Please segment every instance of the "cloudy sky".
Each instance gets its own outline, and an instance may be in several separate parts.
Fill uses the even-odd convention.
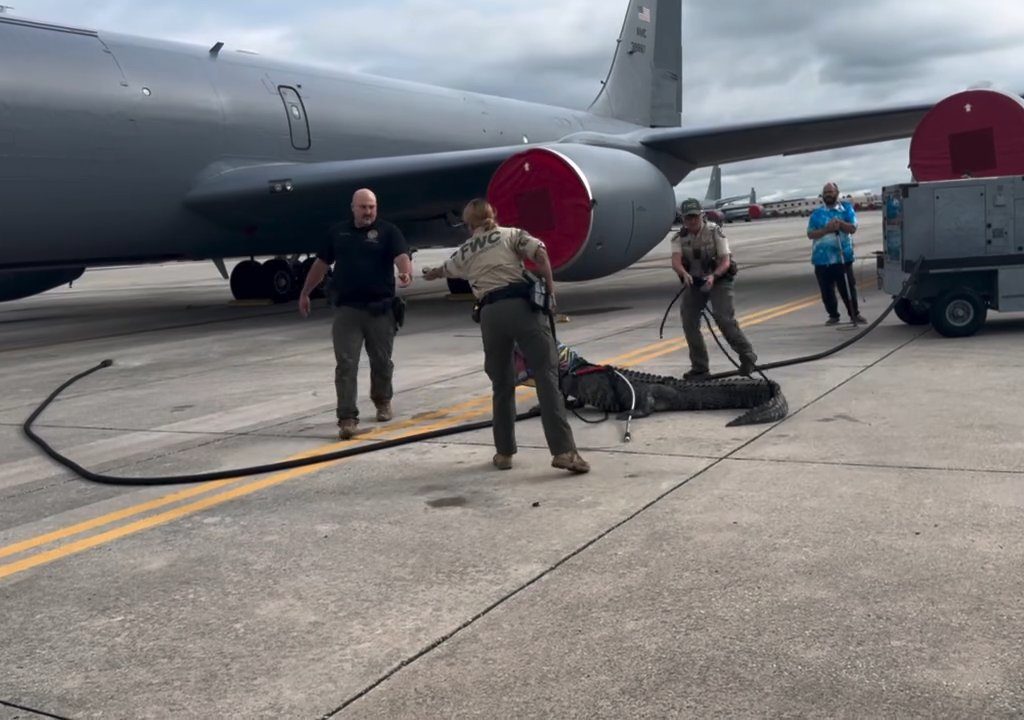
[[[363,3],[349,0],[147,0],[4,0],[15,6],[14,15],[108,30],[211,44],[218,40],[265,55],[577,108],[588,106],[606,73],[627,4],[624,0],[378,0]],[[683,0],[684,124],[704,125],[877,107],[909,102],[932,102],[981,82],[1010,91],[1024,91],[1024,3],[1019,0],[865,0],[843,3],[814,3],[807,0]],[[816,194],[825,180],[836,179],[843,190],[878,189],[885,184],[908,180],[908,140],[785,158],[771,158],[723,166],[723,189],[726,195],[745,193],[754,185],[762,199]],[[702,197],[710,170],[693,172],[680,189]]]

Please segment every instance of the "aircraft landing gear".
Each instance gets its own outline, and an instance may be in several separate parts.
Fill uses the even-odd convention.
[[[447,283],[450,294],[455,296],[470,295],[473,293],[469,282],[461,278],[448,278]]]
[[[235,300],[251,300],[263,297],[263,266],[258,262],[251,259],[239,263],[232,270],[229,283]]]
[[[316,259],[312,256],[300,262],[297,257],[292,258],[276,257],[261,263],[252,259],[240,262],[231,272],[230,285],[235,300],[270,300],[276,304],[288,302],[297,299],[309,271]],[[311,293],[311,297],[318,298],[325,296],[326,277],[324,282]]]
[[[301,288],[299,277],[299,267],[297,263],[293,263],[283,258],[274,258],[263,263],[263,269],[265,277],[265,294],[276,304],[288,302],[297,298]]]

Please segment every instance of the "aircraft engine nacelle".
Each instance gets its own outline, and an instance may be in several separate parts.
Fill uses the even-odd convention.
[[[760,205],[755,203],[751,203],[748,208],[748,215],[751,220],[756,220],[762,218],[764,215],[764,208]]]
[[[563,144],[557,146],[532,148],[509,158],[495,171],[486,193],[502,225],[521,227],[545,242],[557,278],[568,280],[584,280],[602,277],[627,267],[644,256],[662,240],[671,227],[675,212],[675,196],[669,181],[656,167],[644,159],[629,152],[600,146]]]
[[[84,272],[84,268],[68,268],[28,270],[0,271],[0,302],[19,299],[35,295],[73,281],[81,277]]]

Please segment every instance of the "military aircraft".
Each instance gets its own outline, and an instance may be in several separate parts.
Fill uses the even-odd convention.
[[[740,220],[747,222],[761,218],[764,214],[764,206],[758,202],[757,197],[756,189],[752,187],[749,195],[739,196],[735,198],[732,202],[724,203],[718,207],[725,222],[729,223]]]
[[[363,185],[376,190],[383,215],[403,226],[413,244],[455,244],[464,238],[456,220],[465,201],[485,193],[497,206],[501,222],[527,228],[546,240],[558,279],[595,279],[623,269],[649,252],[670,229],[675,209],[673,187],[695,168],[772,155],[799,153],[910,136],[930,104],[712,127],[681,128],[681,0],[630,0],[610,70],[595,101],[583,111],[275,61],[216,42],[207,47],[62,26],[0,14],[0,221],[0,301],[28,296],[70,282],[88,267],[181,260],[213,260],[227,278],[224,258],[244,258],[231,272],[230,287],[237,298],[292,299],[310,262],[297,259],[318,249],[327,226],[348,216],[351,193]]]
[[[763,214],[764,209],[757,201],[756,190],[752,187],[749,195],[739,195],[722,198],[722,175],[720,166],[715,165],[712,170],[707,190],[701,203],[704,214],[706,218],[718,224],[730,223],[736,220],[743,220],[747,221],[760,218]],[[675,199],[678,206],[687,197],[676,187],[675,192]],[[676,222],[681,223],[682,219],[677,210]]]

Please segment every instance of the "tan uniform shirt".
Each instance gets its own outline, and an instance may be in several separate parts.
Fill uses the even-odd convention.
[[[695,235],[690,235],[684,230],[674,236],[671,242],[673,254],[680,253],[683,257],[683,261],[689,272],[696,275],[707,275],[713,273],[720,259],[731,254],[727,239],[720,226],[714,223],[705,221],[700,231]]]
[[[507,227],[497,227],[492,230],[480,230],[461,245],[444,264],[442,268],[445,276],[467,279],[476,298],[480,298],[490,291],[515,283],[523,281],[523,259],[535,260],[538,249],[545,247],[543,243],[522,229]]]

